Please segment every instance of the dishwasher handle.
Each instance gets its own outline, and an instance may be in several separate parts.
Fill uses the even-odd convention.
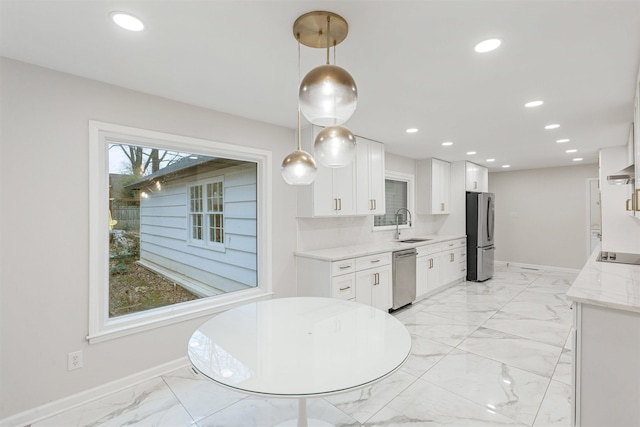
[[[416,256],[417,252],[415,249],[407,249],[409,250],[405,250],[394,252],[393,253],[393,257],[396,258],[402,258],[407,257]]]

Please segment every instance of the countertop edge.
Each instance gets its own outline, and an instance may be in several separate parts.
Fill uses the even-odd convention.
[[[328,261],[340,261],[351,258],[371,255],[428,245],[432,245],[462,238],[466,238],[466,235],[448,235],[444,236],[432,235],[420,236],[420,238],[431,239],[427,241],[412,243],[405,243],[394,241],[383,241],[373,242],[366,244],[328,248],[310,251],[297,251],[293,253],[296,257],[316,259]]]
[[[640,313],[640,266],[635,265],[600,262],[595,260],[600,252],[597,248],[590,257],[566,294],[567,299],[575,302],[626,311]]]

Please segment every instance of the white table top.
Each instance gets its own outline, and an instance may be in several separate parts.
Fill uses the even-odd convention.
[[[574,301],[627,311],[640,312],[640,266],[616,263],[601,262],[595,261],[600,250],[596,250],[591,256],[567,293],[567,299]]]
[[[217,383],[232,389],[252,394],[293,397],[327,395],[365,386],[381,379],[397,370],[405,361],[411,351],[411,337],[405,326],[391,315],[373,307],[340,299],[305,297],[275,299],[247,304],[224,312],[206,322],[194,332],[188,343],[188,355],[194,367],[200,372]]]

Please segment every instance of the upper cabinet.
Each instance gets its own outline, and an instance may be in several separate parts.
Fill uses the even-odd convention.
[[[298,206],[297,213],[299,217],[324,217],[384,214],[385,210],[384,183],[384,149],[383,144],[357,137],[357,152],[354,161],[345,167],[337,168],[328,168],[318,163],[318,172],[314,182],[310,185],[298,186]],[[302,149],[312,154],[315,138],[322,128],[317,126],[310,126],[303,129],[302,134]]]
[[[356,190],[357,202],[357,214],[362,215],[372,214],[375,215],[385,215],[385,157],[383,144],[360,137],[357,140],[356,168],[357,184]]]
[[[417,163],[417,214],[450,214],[450,163],[439,159],[431,158],[429,159],[419,160]]]
[[[465,187],[466,191],[475,192],[488,192],[488,168],[481,166],[471,162],[465,161]]]

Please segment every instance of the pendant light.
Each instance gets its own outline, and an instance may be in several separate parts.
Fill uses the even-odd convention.
[[[356,138],[347,128],[342,126],[353,114],[357,106],[357,88],[353,77],[343,68],[330,64],[329,58],[330,46],[334,47],[346,38],[348,31],[348,25],[344,18],[332,12],[314,11],[301,16],[295,21],[293,29],[295,38],[304,45],[315,48],[327,48],[326,64],[314,68],[302,79],[299,89],[299,109],[311,123],[321,126],[329,126],[317,135],[314,145],[314,150],[319,162],[328,168],[345,167],[354,159],[356,148]]]
[[[320,131],[315,140],[314,149],[318,161],[325,166],[331,168],[342,167],[352,162],[355,156],[356,148],[356,142],[355,137],[351,131],[342,126],[331,126]]]
[[[300,110],[298,108],[298,141],[297,150],[286,156],[281,165],[281,173],[286,183],[292,185],[308,185],[312,183],[316,177],[317,171],[316,163],[312,156],[301,148]]]

